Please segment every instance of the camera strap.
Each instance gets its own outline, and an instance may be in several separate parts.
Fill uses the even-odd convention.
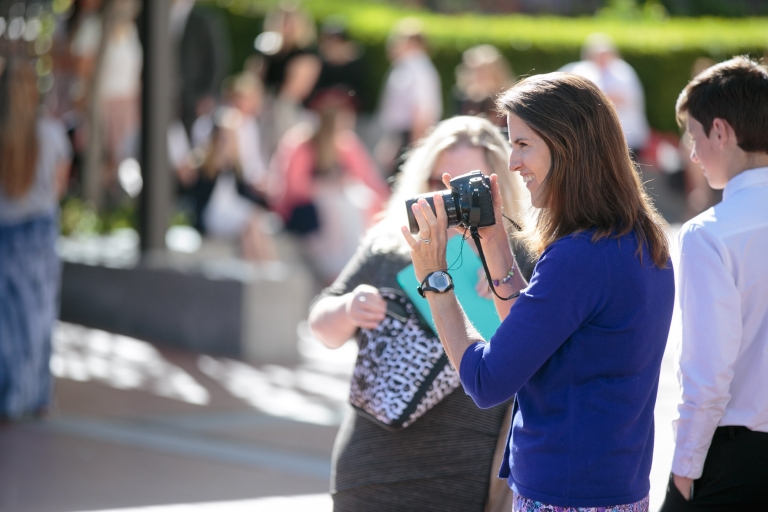
[[[519,297],[520,293],[519,291],[505,298],[501,296],[496,292],[490,272],[486,262],[481,243],[481,238],[477,226],[474,225],[469,228],[471,237],[474,241],[485,272],[489,287],[496,297],[504,301],[513,299]]]

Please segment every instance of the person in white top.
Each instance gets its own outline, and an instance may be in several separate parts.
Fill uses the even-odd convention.
[[[621,58],[611,38],[605,34],[595,33],[587,38],[582,49],[582,61],[570,64],[561,69],[587,78],[596,84],[612,101],[620,121],[628,145],[635,155],[645,147],[651,132],[646,118],[643,87],[634,69]]]
[[[264,98],[264,87],[262,81],[253,73],[246,71],[239,74],[232,76],[225,80],[224,92],[226,104],[235,108],[242,115],[236,131],[238,148],[239,162],[245,181],[259,191],[265,193],[268,186],[267,165],[262,153],[261,138],[261,132],[258,119]],[[203,148],[209,141],[214,128],[213,113],[198,117],[192,127],[192,147]]]
[[[680,233],[681,256],[677,269],[677,294],[682,320],[682,337],[679,349],[679,376],[683,394],[674,425],[676,443],[669,486],[661,512],[684,510],[768,510],[768,136],[768,69],[745,57],[737,57],[707,69],[692,80],[681,93],[677,103],[677,116],[692,141],[691,159],[700,164],[712,189],[724,189],[723,201],[684,224]]]
[[[140,118],[141,80],[143,61],[143,52],[137,28],[134,20],[141,6],[131,0],[121,0],[115,4],[113,14],[114,18],[112,30],[107,35],[104,58],[100,71],[100,79],[99,93],[102,104],[100,113],[108,168],[107,183],[116,186],[117,171],[120,164],[124,159],[137,156],[136,145],[139,134]]]
[[[421,29],[421,22],[412,18],[404,18],[394,27],[387,42],[387,49],[392,65],[385,82],[380,107],[380,124],[386,134],[376,151],[379,162],[386,171],[394,172],[392,164],[410,144],[422,138],[430,128],[440,120],[442,113],[442,94],[440,77],[427,52],[425,39]]]

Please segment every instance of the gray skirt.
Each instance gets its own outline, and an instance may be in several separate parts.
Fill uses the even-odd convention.
[[[334,448],[331,489],[335,512],[378,512],[401,511],[438,512],[483,512],[488,495],[495,449],[508,404],[484,410],[478,408],[460,387],[455,390],[442,401],[407,428],[396,431],[389,431],[351,410],[338,434]]]
[[[52,379],[49,367],[52,330],[58,315],[58,307],[61,266],[55,250],[58,228],[57,216],[52,214],[11,225],[0,225],[0,418],[14,419],[43,412],[51,401]]]

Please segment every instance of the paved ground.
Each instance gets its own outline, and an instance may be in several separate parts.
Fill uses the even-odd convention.
[[[47,421],[0,426],[0,512],[141,511],[145,512],[258,511],[331,511],[331,501],[327,494],[333,440],[345,407],[349,374],[356,351],[350,344],[337,351],[328,351],[307,339],[300,341],[304,362],[296,367],[255,366],[228,359],[160,349],[142,341],[69,324],[58,325],[52,367],[56,375],[56,407]],[[675,320],[663,363],[656,417],[656,446],[652,471],[651,510],[657,510],[663,497],[672,455],[671,420],[675,413],[677,389],[672,358],[680,324]]]
[[[59,377],[56,384],[56,407],[48,420],[0,427],[0,509],[4,512],[67,512],[195,503],[210,503],[190,510],[330,510],[328,490],[332,444],[345,406],[349,370],[355,357],[352,346],[333,353],[311,343],[304,352],[306,362],[296,367],[263,366],[257,367],[226,359],[158,349],[141,341],[69,324],[58,325],[52,369]],[[272,499],[252,501],[255,497],[299,496],[288,501]]]

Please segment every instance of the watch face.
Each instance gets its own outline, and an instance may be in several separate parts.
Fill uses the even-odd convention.
[[[430,280],[430,285],[438,289],[443,289],[447,288],[449,284],[448,277],[443,273],[436,273],[431,276]]]

